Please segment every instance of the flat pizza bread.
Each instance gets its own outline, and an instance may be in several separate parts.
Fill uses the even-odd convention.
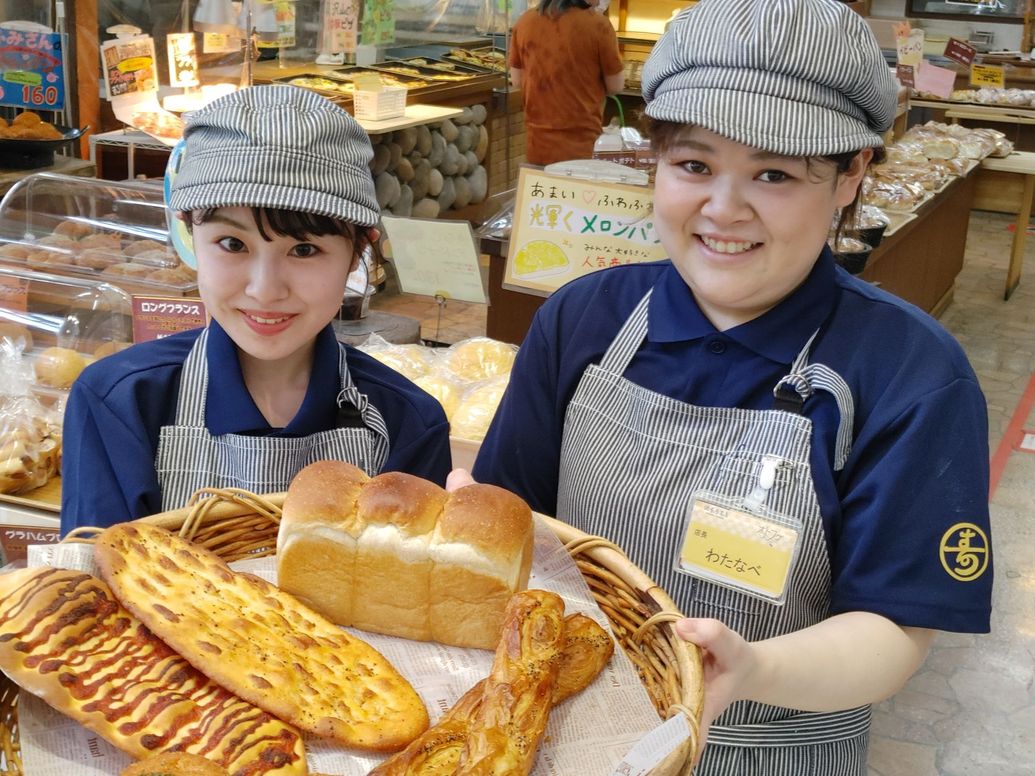
[[[359,749],[390,752],[404,747],[428,727],[427,711],[417,692],[378,651],[259,577],[233,571],[220,557],[161,528],[138,522],[116,525],[99,534],[94,548],[101,574],[121,603],[200,671],[235,694],[306,731]]]
[[[235,776],[306,774],[303,740],[297,731],[280,720],[223,689],[194,668],[121,606],[103,581],[82,572],[51,568],[34,568],[0,574],[0,667],[14,682],[137,759],[175,750],[200,755],[220,764]]]

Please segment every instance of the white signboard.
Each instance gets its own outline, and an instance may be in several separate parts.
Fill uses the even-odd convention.
[[[404,292],[478,303],[487,303],[474,236],[469,223],[464,221],[413,219],[388,216],[382,216],[382,223],[391,242],[392,258]]]

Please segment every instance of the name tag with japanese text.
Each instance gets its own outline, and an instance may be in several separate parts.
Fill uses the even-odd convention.
[[[799,550],[801,535],[798,522],[784,515],[777,514],[760,505],[748,506],[717,494],[702,492],[695,495],[689,506],[682,543],[674,570],[782,605],[784,601],[791,568]]]

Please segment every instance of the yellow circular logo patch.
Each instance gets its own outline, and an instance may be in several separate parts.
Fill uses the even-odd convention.
[[[941,540],[939,549],[942,566],[950,576],[959,581],[971,581],[980,577],[988,566],[990,554],[987,536],[981,528],[971,523],[958,523],[945,532]]]

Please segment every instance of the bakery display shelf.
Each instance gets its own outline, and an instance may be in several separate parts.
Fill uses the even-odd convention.
[[[462,109],[443,106],[420,104],[406,105],[403,116],[379,120],[362,119],[357,121],[369,135],[375,135],[426,124],[438,122],[458,116],[462,114]]]
[[[18,494],[0,494],[0,503],[4,503],[55,514],[60,514],[61,484],[59,476],[51,479],[44,485],[35,489]]]

